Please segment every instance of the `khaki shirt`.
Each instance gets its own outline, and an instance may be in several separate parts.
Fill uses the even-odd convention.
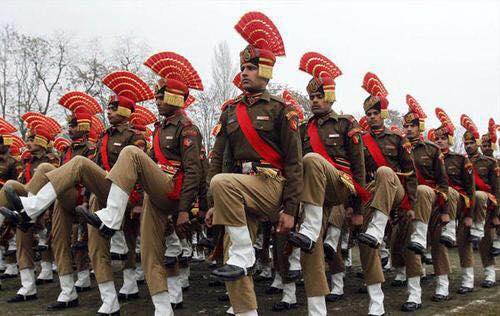
[[[12,156],[8,153],[1,155],[0,156],[0,188],[4,183],[9,180],[13,180],[17,179],[20,166],[19,162]]]
[[[215,129],[216,139],[213,150],[210,155],[211,160],[207,179],[208,183],[217,174],[223,172],[223,165],[227,158],[225,155],[230,155],[233,161],[262,161],[263,159],[252,147],[240,128],[236,115],[236,106],[240,101],[247,105],[249,114],[253,127],[261,138],[281,156],[284,166],[283,172],[286,179],[283,191],[283,201],[284,211],[290,215],[295,215],[298,209],[301,189],[302,189],[302,153],[300,136],[298,130],[298,118],[297,114],[292,106],[287,106],[281,98],[273,96],[266,90],[261,96],[254,100],[242,95],[237,98],[225,108],[220,117],[219,122]]]
[[[350,115],[339,115],[333,111],[317,118],[318,131],[321,141],[325,147],[328,154],[334,161],[340,165],[351,168],[354,180],[365,187],[365,170],[363,150],[363,146],[360,135],[361,130],[356,120]],[[309,124],[316,117],[312,117],[301,129],[302,146],[304,155],[313,151],[307,131]]]
[[[179,211],[190,212],[198,194],[199,189],[203,174],[202,163],[200,157],[202,150],[202,138],[198,128],[182,111],[178,111],[176,114],[168,118],[164,119],[162,123],[158,124],[154,134],[159,130],[159,138],[160,148],[163,154],[168,160],[172,160],[180,162],[180,168],[184,173],[184,177],[181,190],[179,202]],[[158,162],[154,149],[149,152],[154,162]]]
[[[141,134],[136,132],[130,127],[128,123],[124,123],[115,127],[111,127],[106,130],[104,136],[103,134],[98,143],[97,150],[97,154],[95,158],[96,163],[103,168],[102,156],[101,152],[102,146],[102,141],[105,134],[108,134],[108,141],[106,150],[108,157],[108,162],[111,169],[118,158],[119,154],[123,148],[129,145],[137,145],[142,143],[140,142],[145,142],[145,137]],[[137,146],[143,149],[145,149],[140,146]]]
[[[395,172],[402,174],[404,179],[403,183],[411,205],[414,209],[416,198],[417,181],[411,154],[411,146],[408,140],[404,137],[385,128],[380,134],[370,133],[378,145],[385,159]],[[363,144],[367,179],[367,183],[373,181],[376,171],[378,167],[368,150],[365,143]]]
[[[447,197],[448,191],[448,181],[444,163],[444,156],[438,146],[432,143],[424,141],[418,141],[413,146],[412,153],[415,164],[421,176],[426,180],[431,181],[436,184],[436,189]]]
[[[493,158],[482,155],[479,151],[474,156],[470,157],[470,159],[479,177],[487,184],[491,186],[491,189],[489,193],[496,197],[497,203],[500,199],[500,169],[497,161]],[[498,215],[498,204],[494,211],[494,215]]]
[[[86,157],[92,160],[96,157],[97,151],[97,147],[93,144],[84,139],[82,140],[77,140],[72,142],[70,146],[66,149],[62,157],[62,162],[63,164],[67,162],[71,159],[77,156],[81,156]]]
[[[38,150],[40,151],[33,152],[31,153],[31,157],[27,160],[23,161],[23,171],[19,176],[19,182],[24,183],[22,184],[27,184],[28,182],[26,178],[26,169],[29,165],[30,169],[30,174],[32,179],[35,173],[38,166],[43,163],[48,163],[50,160],[47,154],[47,150]]]

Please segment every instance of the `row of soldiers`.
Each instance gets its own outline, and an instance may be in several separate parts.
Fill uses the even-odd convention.
[[[479,134],[471,119],[463,115],[461,122],[466,129],[464,144],[469,158],[449,151],[454,131],[453,123],[441,108],[436,111],[442,125],[431,134],[434,143],[423,140],[425,113],[414,97],[407,96],[409,111],[403,118],[404,131],[393,131],[383,125],[388,113],[388,92],[378,77],[372,73],[365,74],[362,87],[370,94],[363,103],[365,117],[358,123],[353,116],[336,114],[331,107],[335,101],[335,80],[342,71],[326,57],[316,52],[305,53],[298,67],[313,77],[306,86],[313,116],[304,123],[302,110],[290,94],[284,93],[283,98],[271,95],[266,89],[277,57],[286,54],[281,36],[271,19],[259,12],[249,12],[234,27],[249,44],[240,54],[240,73],[236,76],[241,95],[224,103],[219,121],[212,131],[215,141],[213,149],[206,158],[199,129],[187,116],[185,108],[194,102],[189,89],[203,90],[201,79],[187,59],[173,52],[157,53],[146,60],[144,64],[160,77],[153,92],[140,78],[130,72],[116,72],[104,77],[103,82],[116,93],[109,101],[106,112],[111,127],[101,132],[96,145],[89,140],[101,108],[96,101],[81,92],[69,92],[58,102],[72,112],[67,124],[71,142],[63,152],[61,167],[49,163],[50,143],[61,130],[56,121],[30,112],[24,119],[30,131],[20,181],[13,180],[17,172],[6,173],[0,196],[0,220],[15,228],[16,253],[22,287],[10,302],[26,301],[37,298],[32,244],[34,233],[50,226],[50,242],[62,292],[48,310],[61,310],[78,305],[77,285],[73,276],[71,239],[73,223],[87,223],[88,252],[102,300],[98,315],[119,315],[119,300],[135,299],[138,294],[134,248],[139,234],[141,264],[157,315],[172,315],[182,301],[182,279],[186,279],[185,271],[179,273],[179,262],[194,219],[189,213],[196,204],[207,227],[221,231],[222,247],[215,249],[223,255],[223,264],[211,272],[212,276],[224,282],[231,305],[229,312],[236,315],[257,315],[257,303],[252,277],[257,261],[254,247],[259,229],[273,233],[274,268],[283,290],[283,299],[272,308],[285,311],[296,307],[295,282],[303,277],[309,315],[327,315],[326,301],[342,300],[344,267],[340,249],[343,229],[359,242],[360,257],[370,301],[368,315],[384,315],[383,273],[380,248],[390,248],[392,265],[399,271],[396,280],[407,283],[409,295],[401,310],[414,311],[421,307],[421,288],[422,260],[430,251],[438,282],[433,301],[446,301],[449,297],[449,261],[447,248],[457,244],[463,273],[460,294],[471,292],[474,286],[472,243],[478,241],[485,274],[484,287],[495,286],[494,256],[500,254],[500,241],[496,232],[498,225],[499,168],[497,161],[478,152]],[[111,262],[113,249],[127,248],[123,288],[116,294]],[[157,119],[136,103],[154,98],[161,118],[149,134],[146,126]],[[8,155],[11,130],[2,133],[4,160],[15,167],[17,161]],[[495,123],[482,143],[483,153],[496,142]],[[325,257],[330,264],[332,292],[325,274]],[[89,265],[77,269],[85,275]]]

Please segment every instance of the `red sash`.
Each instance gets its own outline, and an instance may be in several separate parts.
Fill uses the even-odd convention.
[[[392,167],[386,160],[378,145],[375,140],[370,133],[367,133],[362,136],[363,141],[365,144],[370,154],[374,160],[378,167],[384,166],[392,168]],[[411,210],[411,207],[408,195],[405,190],[405,194],[401,203],[400,208],[404,210]],[[400,178],[403,182],[405,180]]]
[[[25,180],[27,184],[31,179],[32,175],[31,177],[31,160],[27,162],[25,166]]]
[[[479,175],[476,169],[477,168],[474,168],[473,173],[476,187],[478,190],[486,192],[491,193],[491,186],[483,181],[481,177]]]
[[[101,158],[104,169],[105,169],[108,173],[111,169],[108,158],[107,150],[108,138],[108,134],[106,133],[102,140],[101,147],[100,152],[101,150]]]
[[[329,162],[333,166],[341,172],[348,176],[349,179],[353,184],[359,198],[365,203],[369,201],[372,197],[370,192],[366,190],[363,186],[353,179],[351,168],[337,164],[330,156],[327,151],[319,136],[318,132],[317,121],[312,119],[308,127],[308,135],[310,139],[310,143],[312,148],[314,152],[319,154]]]
[[[283,169],[283,164],[281,155],[262,139],[257,132],[253,127],[252,122],[248,114],[246,105],[242,101],[236,105],[236,113],[237,119],[241,129],[247,140],[255,151],[266,161],[270,163],[274,167],[281,170]]]
[[[67,163],[69,160],[70,162],[72,150],[71,147],[69,147],[64,160],[63,163]]]
[[[171,163],[165,156],[161,150],[159,137],[160,129],[158,129],[154,135],[153,144],[154,153],[157,160],[160,165],[168,166],[174,168],[178,168]],[[179,200],[183,181],[184,173],[181,169],[177,169],[177,171],[174,175],[174,189],[166,195],[168,198],[174,200]]]

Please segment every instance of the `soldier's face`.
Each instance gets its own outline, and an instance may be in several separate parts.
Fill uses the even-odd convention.
[[[435,141],[435,143],[440,149],[445,151],[448,150],[449,146],[448,137],[447,135],[442,135],[444,136],[436,136],[434,143]]]
[[[70,124],[69,126],[68,124],[68,133],[71,139],[76,140],[74,139],[82,138],[86,132],[78,130],[78,127],[79,126]]]
[[[365,113],[367,120],[367,122],[370,128],[373,129],[378,129],[382,127],[383,125],[383,118],[381,117],[381,113],[379,110],[375,109],[370,109]]]
[[[492,145],[491,142],[487,142],[483,141],[482,143],[481,141],[481,152],[485,155],[492,155],[493,153]]]
[[[269,80],[258,76],[258,66],[254,64],[250,63],[245,63],[240,66],[241,74],[241,84],[244,90],[251,92],[260,92],[266,89],[267,84]]]
[[[403,128],[407,138],[410,139],[414,139],[419,137],[419,126],[415,124],[409,123],[411,124],[403,124]]]
[[[174,114],[179,108],[174,106],[169,105],[163,101],[164,99],[164,95],[163,93],[161,94],[157,94],[155,98],[155,102],[157,106],[158,111],[161,116],[168,117]]]
[[[468,155],[472,155],[476,153],[478,149],[478,146],[475,140],[469,139],[464,141],[464,146],[466,151]]]
[[[110,104],[107,108],[107,116],[108,120],[111,125],[117,125],[122,123],[128,120],[128,118],[118,114],[118,106],[115,104]]]
[[[324,95],[320,92],[314,92],[316,93],[311,93],[309,96],[311,107],[311,111],[316,115],[320,115],[326,113],[330,111],[333,103],[324,101]]]

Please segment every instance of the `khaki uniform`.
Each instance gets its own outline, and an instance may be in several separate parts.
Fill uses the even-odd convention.
[[[360,137],[360,129],[355,119],[349,115],[339,115],[332,111],[322,116],[311,118],[301,131],[303,149],[304,187],[301,198],[301,202],[323,207],[323,224],[322,231],[326,232],[330,217],[341,230],[344,219],[338,208],[331,207],[348,203],[350,196],[354,200],[352,184],[346,184],[346,180],[340,171],[318,153],[314,153],[306,127],[315,119],[317,125],[319,137],[330,158],[337,164],[351,169],[354,180],[363,186],[365,185],[365,171],[362,141]],[[329,293],[328,282],[324,273],[318,273],[320,265],[324,268],[323,234],[321,232],[311,255],[302,251],[301,256],[304,263],[303,268],[305,287],[307,297],[323,296]]]
[[[485,221],[484,232],[484,236],[481,240],[479,246],[479,250],[484,268],[495,264],[494,257],[490,254],[490,250],[494,239],[495,239],[496,231],[492,223],[493,218],[499,215],[499,207],[497,203],[496,207],[491,200],[492,199],[500,200],[500,173],[497,161],[494,159],[483,155],[478,152],[478,153],[470,158],[475,170],[480,178],[491,187],[490,192],[476,190],[476,198],[473,218],[475,222],[480,222]]]
[[[418,183],[417,192],[417,198],[414,210],[416,219],[412,222],[419,221],[429,225],[428,234],[430,237],[430,245],[432,246],[433,262],[436,275],[443,275],[449,273],[450,267],[446,247],[439,242],[442,228],[439,218],[441,214],[449,213],[449,209],[447,205],[433,212],[434,206],[438,198],[437,194],[441,194],[445,202],[448,198],[448,182],[444,162],[444,156],[436,145],[432,143],[419,140],[413,144],[413,148],[412,152],[415,165],[422,180],[427,182]],[[406,262],[408,278],[420,276],[422,272],[421,261],[421,257],[412,254],[407,251],[407,257]],[[415,229],[414,224],[410,229],[412,233]]]
[[[217,135],[214,147],[210,157],[211,161],[207,179],[210,184],[209,196],[215,208],[213,221],[214,225],[237,226],[248,226],[251,237],[255,237],[257,226],[255,221],[259,220],[263,221],[277,219],[279,212],[283,209],[285,213],[295,216],[299,205],[299,194],[302,187],[302,159],[301,144],[298,129],[297,116],[292,107],[286,106],[282,99],[271,95],[266,91],[258,96],[240,96],[223,111],[215,130]],[[240,101],[247,105],[248,113],[253,127],[261,138],[270,146],[279,153],[282,158],[284,169],[273,175],[256,173],[257,167],[264,165],[263,159],[252,147],[240,128],[236,115],[236,106]],[[257,309],[252,277],[244,277],[236,281],[226,283],[231,303],[235,313]],[[242,163],[249,163],[256,167],[243,175]],[[226,236],[225,250],[229,247]],[[281,176],[280,172],[287,177]],[[277,172],[273,170],[268,173]]]
[[[392,167],[378,166],[364,143],[364,152],[367,181],[367,187],[372,193],[372,200],[369,202],[367,211],[364,218],[364,224],[362,230],[366,229],[371,220],[374,210],[379,211],[389,216],[391,210],[400,206],[406,193],[413,209],[415,205],[417,184],[411,153],[410,145],[407,139],[385,128],[381,131],[376,133],[370,132],[387,162]],[[366,245],[360,243],[360,257],[367,285],[375,284],[384,282],[384,277],[381,264],[379,249],[373,249]],[[405,183],[401,182],[403,178]]]
[[[75,216],[75,207],[83,203],[83,187],[79,187],[75,186],[67,190],[64,195],[58,198],[55,203],[52,215],[52,248],[57,266],[59,276],[73,273],[71,258],[71,244],[72,240],[71,235],[73,231],[72,227],[76,222],[78,225],[78,220]],[[64,165],[72,159],[78,156],[86,157],[90,159],[94,158],[96,154],[96,146],[84,140],[73,142],[67,149],[62,158]],[[88,270],[88,250],[76,250],[74,254],[74,259],[77,271]],[[78,230],[77,228],[75,241],[78,239]],[[84,234],[86,235],[86,226]]]
[[[90,200],[93,200],[92,195],[95,195],[95,203],[88,202],[91,210],[96,211],[106,204],[107,197],[110,187],[110,182],[106,180],[106,172],[102,167],[101,142],[97,147],[98,152],[94,160],[101,165],[98,165],[88,158],[80,156],[76,156],[59,168],[44,175],[45,181],[51,182],[59,198],[63,197],[70,190],[74,189],[79,184],[92,194]],[[89,226],[89,253],[94,269],[97,282],[101,283],[113,280],[109,250],[109,241],[102,237],[95,228]],[[131,129],[128,124],[123,124],[116,127],[110,127],[106,132],[108,135],[108,142],[106,150],[110,167],[115,163],[121,150],[128,145],[143,141],[144,137]]]
[[[467,216],[472,216],[472,210],[469,210],[469,214],[465,214],[466,200],[469,200],[470,205],[474,205],[475,195],[475,189],[474,178],[472,172],[472,166],[468,158],[462,155],[455,153],[449,152],[444,155],[445,166],[450,185],[449,189],[448,210],[449,208],[450,221],[458,219],[457,238],[457,245],[461,268],[466,268],[473,267],[473,253],[472,244],[468,239],[466,232],[467,231],[464,225],[464,218]],[[432,244],[433,252],[435,245]],[[459,191],[465,193],[463,196]],[[432,252],[433,259],[435,254]]]
[[[143,152],[134,147],[127,147],[122,153],[107,178],[126,192],[130,192],[137,181],[141,185],[145,193],[141,224],[141,261],[151,296],[168,290],[166,282],[167,272],[164,266],[165,241],[166,228],[170,217],[181,211],[189,212],[198,196],[202,173],[202,162],[200,158],[202,143],[201,135],[198,129],[182,111],[178,111],[175,115],[166,119],[156,127],[155,136],[158,132],[160,148],[151,150],[150,158]],[[167,196],[174,188],[174,175],[178,170],[184,171],[184,175],[179,200],[172,199]],[[162,154],[177,167],[173,168],[161,164],[155,153],[160,149]]]
[[[36,176],[36,172],[39,166],[45,162],[49,161],[46,150],[40,150],[40,151],[32,153],[31,158],[24,162],[23,171],[19,176],[20,181],[10,180],[4,184],[10,186],[21,196],[26,196],[29,192],[35,194],[40,190],[44,183],[41,178]],[[34,226],[24,232],[19,229],[16,229],[16,241],[17,253],[16,253],[19,270],[27,269],[31,269],[35,268],[33,254],[33,238]],[[4,191],[0,189],[0,205],[8,208],[12,208],[6,197]]]

